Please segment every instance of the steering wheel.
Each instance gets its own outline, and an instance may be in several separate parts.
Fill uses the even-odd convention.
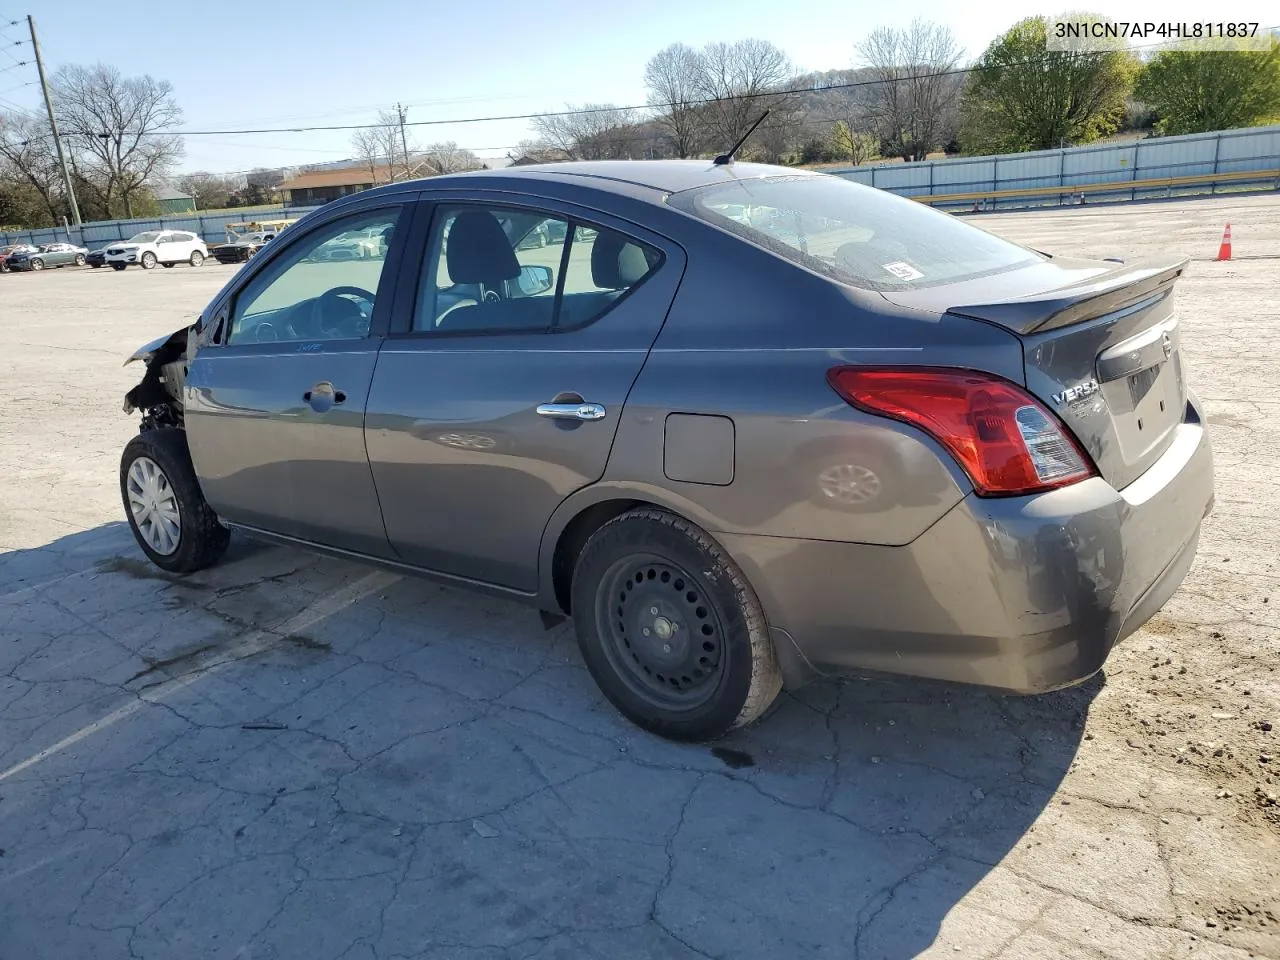
[[[364,337],[369,333],[372,309],[376,295],[360,287],[343,285],[333,288],[314,298],[311,303],[309,325],[313,330],[326,336],[345,337]],[[345,297],[353,296],[367,302],[371,306],[368,314],[357,304]],[[334,322],[329,322],[332,315]]]

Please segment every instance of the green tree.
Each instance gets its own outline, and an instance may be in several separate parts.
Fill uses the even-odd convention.
[[[970,74],[962,104],[962,142],[967,153],[1018,152],[1092,141],[1113,133],[1123,118],[1139,67],[1136,56],[1130,51],[1079,52],[1047,49],[1048,18],[1039,16],[1023,19],[994,41],[977,61]],[[1073,13],[1072,20],[1107,21],[1101,16]]]
[[[840,120],[835,123],[831,136],[834,152],[842,159],[846,159],[856,165],[878,158],[879,154],[879,141],[873,134],[852,130],[846,121]]]
[[[1159,52],[1142,70],[1135,91],[1137,98],[1156,110],[1158,132],[1171,135],[1207,132],[1265,124],[1280,119],[1280,42],[1273,40],[1270,51],[1185,49]]]

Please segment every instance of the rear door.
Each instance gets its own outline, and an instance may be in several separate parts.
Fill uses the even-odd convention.
[[[603,475],[626,398],[663,323],[685,265],[680,247],[633,225],[552,202],[484,201],[479,194],[435,205],[416,276],[405,274],[409,324],[391,334],[381,353],[370,396],[366,442],[390,541],[401,559],[418,566],[523,591],[536,589],[538,547],[549,516],[567,496]]]
[[[224,519],[313,542],[381,557],[390,554],[364,445],[365,406],[395,282],[389,259],[331,262],[324,257],[324,245],[346,230],[361,226],[393,227],[405,214],[406,204],[390,202],[326,220],[293,238],[273,256],[256,262],[243,283],[231,295],[224,314],[213,319],[223,327],[219,343],[201,347],[187,374],[186,416],[193,461],[207,499]]]

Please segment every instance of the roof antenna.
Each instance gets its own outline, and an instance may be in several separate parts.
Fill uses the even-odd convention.
[[[767,108],[763,114],[759,117],[732,148],[726,153],[718,156],[713,160],[714,165],[732,165],[734,156],[751,134],[769,114],[771,111]]]

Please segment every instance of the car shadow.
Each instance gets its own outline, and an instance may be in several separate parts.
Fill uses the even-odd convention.
[[[433,753],[396,740],[414,718],[390,691],[365,702],[359,723],[344,720],[358,697],[314,712],[316,729],[360,758],[359,736],[383,743],[345,787],[346,805],[406,824],[427,816],[421,783],[445,772],[466,836],[433,840],[436,855],[466,859],[473,816],[485,816],[479,836],[514,844],[510,856],[534,869],[541,856],[552,873],[507,895],[519,897],[588,896],[599,916],[620,908],[628,883],[601,877],[641,869],[616,859],[578,862],[575,875],[546,850],[625,837],[636,859],[656,858],[645,919],[670,937],[662,956],[778,957],[808,943],[806,955],[909,959],[938,942],[949,918],[1008,854],[1026,842],[1072,766],[1092,701],[1106,681],[1101,675],[1074,689],[1032,698],[1006,697],[948,684],[877,678],[822,680],[783,695],[763,721],[711,745],[680,745],[648,736],[623,720],[603,699],[583,667],[568,624],[546,631],[531,610],[417,580],[394,579],[308,625],[305,637],[280,636],[293,660],[266,654],[236,665],[241,689],[252,686],[254,671],[287,670],[319,693],[338,671],[384,671],[397,682],[420,680],[431,693]],[[120,676],[179,677],[213,646],[236,644],[247,631],[269,629],[370,574],[368,568],[237,537],[222,564],[189,577],[173,577],[146,564],[125,523],[113,523],[36,548],[0,554],[0,675],[56,635],[72,643],[80,624],[90,624],[139,656]],[[282,729],[311,715],[274,676],[248,706],[222,704],[221,729]],[[488,797],[509,773],[480,742],[509,741],[512,756],[536,755],[551,793],[531,787],[496,808]],[[0,745],[0,768],[70,732],[57,726],[15,726]],[[193,647],[188,624],[180,637],[166,627],[178,616],[210,621],[208,638]],[[0,677],[0,730],[19,692]],[[430,900],[437,878],[427,875],[421,892]],[[462,747],[449,738],[471,725]],[[386,915],[392,945],[395,910]],[[51,618],[75,617],[55,630]],[[177,694],[195,697],[199,682]]]

